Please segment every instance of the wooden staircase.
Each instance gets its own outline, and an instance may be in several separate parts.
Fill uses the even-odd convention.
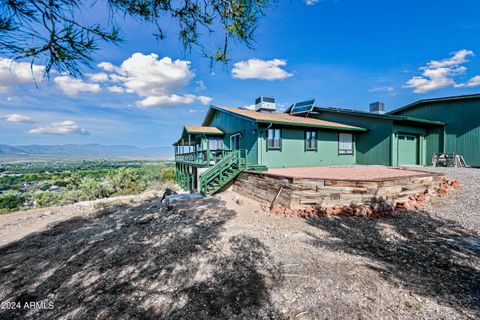
[[[231,181],[243,170],[247,169],[246,160],[246,150],[242,149],[240,150],[234,150],[229,153],[214,165],[200,175],[200,192],[205,195],[212,195]]]

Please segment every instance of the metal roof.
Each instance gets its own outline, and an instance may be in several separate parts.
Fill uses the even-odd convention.
[[[464,95],[445,97],[426,99],[419,100],[417,101],[402,107],[396,109],[392,111],[388,112],[388,114],[392,114],[392,115],[419,105],[427,103],[431,103],[449,101],[463,100],[476,99],[480,99],[480,94],[471,94],[469,95]]]
[[[282,125],[295,126],[312,127],[330,129],[350,131],[367,131],[367,129],[359,127],[338,123],[314,118],[310,118],[290,115],[285,113],[280,113],[274,112],[270,113],[258,112],[253,110],[228,107],[210,106],[209,114],[212,109],[233,114],[258,123],[269,123]],[[208,114],[204,121],[205,125],[208,121]]]
[[[320,107],[315,107],[313,111],[321,111],[339,113],[347,114],[351,115],[369,117],[387,119],[385,120],[404,121],[415,122],[420,123],[436,125],[445,125],[445,123],[438,121],[429,120],[415,117],[399,115],[392,115],[388,113],[384,114],[374,113],[357,110],[351,109],[336,108]]]

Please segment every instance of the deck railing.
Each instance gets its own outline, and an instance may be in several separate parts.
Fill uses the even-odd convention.
[[[184,153],[175,155],[175,161],[180,162],[205,166],[209,166],[213,165],[219,161],[223,158],[228,154],[231,153],[231,150],[218,149],[216,150],[204,150],[193,152]]]

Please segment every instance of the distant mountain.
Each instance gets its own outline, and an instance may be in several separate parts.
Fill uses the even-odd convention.
[[[13,146],[2,144],[0,144],[0,157],[13,156],[23,156],[27,157],[34,156],[72,157],[98,158],[111,157],[134,157],[163,158],[173,158],[173,151],[172,147],[154,147],[144,148],[128,145],[118,145],[108,146],[97,144],[89,144],[81,145],[77,144],[55,145],[33,145]]]

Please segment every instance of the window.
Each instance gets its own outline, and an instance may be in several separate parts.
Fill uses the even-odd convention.
[[[232,150],[236,150],[240,149],[240,139],[241,135],[238,133],[230,136],[230,149]]]
[[[209,150],[221,150],[222,148],[222,138],[218,137],[209,137],[208,140],[209,146]]]
[[[308,129],[305,133],[305,136],[306,150],[317,150],[317,132],[315,131],[308,131]]]
[[[339,133],[339,154],[349,155],[353,154],[353,134],[347,133]]]
[[[281,129],[277,128],[270,128],[269,130],[268,128],[267,141],[267,149],[281,149]]]

